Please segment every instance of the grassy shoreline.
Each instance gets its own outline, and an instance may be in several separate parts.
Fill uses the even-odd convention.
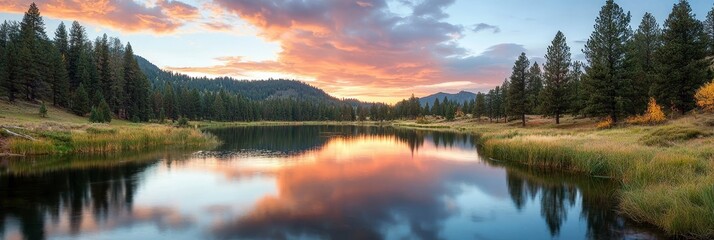
[[[218,143],[215,138],[196,129],[180,128],[156,124],[138,124],[134,126],[123,126],[119,127],[106,125],[90,124],[74,126],[63,126],[59,129],[49,129],[42,127],[22,127],[15,131],[31,137],[34,139],[12,138],[8,139],[4,142],[6,153],[18,155],[37,155],[78,153],[87,154],[112,153],[117,152],[145,150],[165,146],[181,147],[185,148],[209,146]]]
[[[689,238],[708,238],[714,235],[714,115],[697,114],[679,118],[658,126],[625,126],[602,130],[595,129],[595,120],[567,118],[561,125],[550,124],[548,119],[534,119],[526,129],[503,123],[478,123],[471,120],[423,125],[410,122],[394,125],[410,128],[426,128],[438,131],[443,130],[474,134],[480,137],[479,146],[486,157],[522,164],[534,168],[563,171],[595,177],[612,178],[620,183],[620,211],[634,220],[654,225],[671,235]]]
[[[199,129],[191,128],[177,128],[169,124],[163,124],[133,123],[121,120],[115,120],[108,124],[99,124],[89,123],[87,119],[72,114],[58,108],[48,107],[48,118],[41,118],[37,112],[38,105],[24,102],[14,103],[0,102],[0,153],[5,156],[42,155],[53,154],[72,154],[77,153],[88,154],[109,153],[144,150],[165,146],[182,147],[203,147],[217,144],[218,140],[211,135],[204,133]]]
[[[446,131],[473,134],[479,137],[480,151],[487,157],[528,166],[535,169],[552,170],[599,178],[609,178],[619,183],[619,211],[636,221],[656,226],[671,236],[690,238],[709,238],[714,236],[714,114],[695,114],[681,117],[656,126],[620,126],[609,129],[596,129],[597,122],[593,119],[577,119],[570,117],[563,118],[560,125],[555,125],[553,120],[530,116],[529,125],[524,128],[517,123],[492,123],[470,119],[463,119],[451,122],[438,121],[428,124],[419,124],[414,121],[372,122],[264,122],[242,123],[198,123],[203,128],[241,126],[319,125],[389,126],[393,127],[437,131]]]
[[[212,145],[218,142],[213,136],[204,134],[200,129],[246,126],[326,125],[387,126],[402,128],[468,133],[478,136],[481,152],[487,157],[521,164],[536,168],[569,172],[594,177],[612,178],[620,183],[620,211],[634,220],[654,225],[672,235],[694,238],[714,237],[714,114],[696,114],[678,118],[656,126],[623,126],[601,130],[595,128],[596,122],[591,119],[564,118],[560,125],[552,124],[553,120],[530,116],[529,125],[525,128],[509,123],[491,123],[469,119],[463,119],[451,122],[438,121],[428,124],[419,124],[414,121],[372,122],[329,122],[325,121],[307,122],[191,122],[192,128],[176,128],[167,124],[136,124],[123,121],[114,121],[110,124],[88,124],[86,120],[50,107],[50,118],[40,118],[34,111],[26,110],[28,106],[1,105],[0,125],[19,127],[18,133],[38,138],[34,141],[15,137],[3,136],[0,141],[3,153],[38,154],[75,153],[100,153],[139,150],[166,145],[196,147]]]

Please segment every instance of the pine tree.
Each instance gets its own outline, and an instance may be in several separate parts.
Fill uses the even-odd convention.
[[[524,52],[521,54],[516,61],[512,69],[512,73],[510,77],[510,84],[508,90],[508,103],[511,116],[517,116],[521,118],[521,123],[524,128],[526,124],[527,100],[528,95],[526,91],[526,85],[529,78],[529,71],[530,63]]]
[[[158,118],[160,123],[164,123],[166,119],[166,116],[165,111],[163,107],[160,107],[159,114],[158,113]]]
[[[492,122],[494,114],[494,100],[493,96],[494,94],[494,89],[492,89],[485,95],[485,99],[486,111],[485,109],[486,114],[489,119],[489,122]]]
[[[47,108],[44,102],[42,102],[39,108],[39,115],[43,118],[47,118],[48,112]]]
[[[101,114],[97,109],[96,107],[92,107],[90,112],[89,121],[93,123],[99,123],[103,122],[102,117],[101,119]]]
[[[705,32],[708,36],[709,40],[709,44],[708,48],[709,52],[709,55],[714,55],[714,7],[712,7],[712,8],[708,13],[705,19],[704,24],[704,30]]]
[[[164,100],[164,108],[168,117],[169,118],[173,120],[177,120],[179,116],[177,109],[178,108],[177,99],[174,93],[174,89],[172,85],[169,82],[164,88],[164,94],[163,92]]]
[[[4,78],[2,88],[9,101],[12,102],[18,97],[20,93],[21,85],[18,79],[21,70],[18,59],[18,51],[20,39],[20,27],[18,23],[5,21],[0,28],[0,36],[4,45],[4,49],[3,58],[5,73],[0,77]]]
[[[474,113],[475,115],[479,120],[480,121],[482,116],[486,114],[487,107],[486,106],[486,95],[480,92],[476,94],[475,105],[475,109]]]
[[[635,95],[633,101],[633,106],[638,112],[646,109],[649,100],[652,84],[658,77],[655,64],[655,54],[662,44],[661,39],[661,31],[654,17],[649,13],[645,13],[641,22],[631,41],[630,46],[629,58],[632,60],[632,71],[631,75]]]
[[[594,30],[586,44],[583,51],[589,64],[586,68],[587,80],[585,81],[589,92],[587,112],[595,116],[609,116],[614,122],[618,122],[618,117],[625,112],[625,106],[629,104],[627,98],[631,89],[631,82],[626,78],[627,72],[625,53],[627,49],[626,45],[632,34],[629,26],[631,15],[623,11],[621,7],[612,0],[608,0],[599,13],[595,23]]]
[[[126,99],[124,109],[126,109],[127,117],[133,121],[148,121],[150,109],[149,98],[149,90],[150,84],[139,68],[134,56],[131,44],[127,44],[124,56],[124,94],[126,94]]]
[[[441,114],[441,104],[438,98],[435,98],[432,108],[432,114],[436,116],[442,115]]]
[[[103,95],[99,89],[96,89],[94,94],[91,95],[91,99],[92,101],[90,105],[93,107],[98,107],[98,104],[102,102],[101,101],[105,100],[104,96]]]
[[[44,74],[47,64],[44,60],[46,59],[43,55],[47,38],[44,27],[44,23],[40,14],[39,10],[33,2],[24,16],[20,26],[20,31],[21,37],[19,47],[18,62],[20,67],[18,78],[23,87],[22,89],[25,99],[29,100],[33,100],[45,94],[47,86],[43,80],[45,78]]]
[[[84,85],[80,83],[80,84],[75,93],[74,92],[74,97],[73,99],[71,108],[74,113],[80,116],[84,116],[86,113],[90,111],[90,108],[89,97],[85,89]]]
[[[662,37],[663,44],[657,52],[656,57],[660,76],[654,84],[653,89],[653,94],[658,102],[670,109],[682,112],[686,112],[695,108],[694,92],[708,80],[707,73],[708,63],[706,59],[707,37],[703,29],[702,23],[696,19],[688,2],[682,0],[674,6],[668,18],[665,22]]]
[[[108,103],[114,112],[119,118],[126,117],[124,112],[123,112],[126,93],[125,95],[124,90],[124,68],[123,63],[124,47],[119,39],[111,38],[109,50],[110,54],[110,68],[112,80],[111,89],[112,94],[108,100]]]
[[[99,116],[101,120],[101,122],[108,123],[112,122],[111,121],[111,110],[108,104],[104,98],[103,97],[97,109],[99,113]]]
[[[67,61],[66,60],[68,56],[69,47],[67,31],[64,22],[60,22],[59,26],[58,27],[55,32],[55,36],[53,40],[53,42],[56,48],[59,52],[62,57],[63,61]]]
[[[574,61],[571,68],[569,80],[568,93],[569,108],[569,112],[574,115],[578,115],[583,114],[587,99],[587,95],[584,90],[584,86],[582,82],[583,76],[583,66],[582,62],[578,61]]]
[[[4,95],[5,91],[5,87],[8,81],[9,73],[7,60],[8,50],[7,45],[8,36],[7,38],[8,29],[6,28],[7,20],[2,24],[0,24],[0,96]]]
[[[445,104],[444,109],[444,118],[445,116],[446,120],[451,121],[455,119],[455,115],[457,108],[456,110],[455,104],[449,103],[448,101],[444,101],[449,104]]]
[[[528,80],[526,85],[527,99],[527,113],[533,114],[540,113],[539,109],[540,105],[540,98],[541,92],[543,88],[543,78],[540,66],[535,62],[529,70],[528,76]]]
[[[17,60],[18,68],[17,81],[21,87],[21,92],[24,99],[29,100],[33,100],[33,96],[36,85],[36,80],[40,79],[39,74],[39,69],[35,68],[32,53],[32,46],[23,36],[23,41],[19,45],[17,49]]]
[[[545,57],[546,61],[544,68],[545,81],[546,83],[543,92],[542,107],[543,113],[550,116],[554,116],[556,120],[556,124],[560,124],[560,116],[568,111],[568,97],[569,73],[571,61],[571,55],[569,46],[567,44],[567,40],[562,32],[558,31],[547,50]]]
[[[502,101],[503,103],[501,96],[502,91],[500,86],[496,86],[493,90],[493,93],[491,94],[492,100],[492,112],[493,118],[497,121],[495,122],[499,122],[502,115]]]
[[[84,61],[82,59],[86,53],[86,46],[87,38],[85,28],[76,21],[74,21],[71,27],[70,32],[69,44],[67,56],[68,69],[68,73],[70,80],[70,87],[73,89],[77,87],[81,83],[82,83],[89,78],[89,73],[85,66],[82,65]]]
[[[97,62],[97,69],[99,80],[99,86],[103,95],[107,99],[112,99],[113,95],[112,86],[114,79],[112,76],[113,72],[111,68],[110,59],[110,53],[108,39],[107,34],[103,34],[102,38],[98,39],[95,49],[95,59]]]
[[[52,93],[52,97],[53,105],[58,106],[65,107],[69,106],[70,95],[69,80],[66,69],[66,65],[62,58],[62,56],[59,51],[55,48],[49,48],[51,49],[47,52],[48,58],[51,63],[51,67],[48,71],[48,81],[50,82]]]
[[[224,120],[225,110],[226,112],[223,101],[219,93],[214,100],[212,108],[213,115],[213,119],[219,121]]]
[[[501,102],[500,107],[501,107],[500,112],[500,117],[504,117],[504,122],[508,122],[509,118],[512,114],[510,107],[509,99],[508,97],[509,95],[510,83],[508,79],[505,79],[502,85],[501,86],[500,91],[499,98]]]

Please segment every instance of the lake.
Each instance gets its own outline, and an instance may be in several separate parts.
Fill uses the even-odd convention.
[[[36,157],[5,159],[0,164],[0,239],[360,239],[651,239],[662,238],[659,232],[628,220],[617,213],[618,185],[605,179],[578,177],[552,172],[541,172],[480,156],[476,147],[477,139],[468,135],[378,127],[334,126],[280,126],[276,127],[239,127],[211,131],[224,143],[217,148],[200,150],[162,149],[147,152],[86,156]]]

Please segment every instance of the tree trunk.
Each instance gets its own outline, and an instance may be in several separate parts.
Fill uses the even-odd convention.
[[[522,127],[525,127],[526,125],[526,121],[525,114],[522,114]]]
[[[560,124],[560,114],[558,113],[556,113],[556,124]]]

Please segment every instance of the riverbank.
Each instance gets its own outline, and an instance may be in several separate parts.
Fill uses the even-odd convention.
[[[696,238],[714,237],[714,114],[697,114],[679,118],[658,126],[621,126],[610,129],[598,130],[594,120],[566,118],[560,125],[552,124],[553,120],[531,117],[529,125],[523,128],[516,124],[478,122],[474,120],[463,120],[452,122],[438,122],[431,124],[417,124],[413,122],[396,122],[396,126],[412,128],[424,128],[472,133],[481,137],[479,142],[483,154],[494,159],[516,162],[536,168],[561,170],[596,177],[613,178],[621,183],[620,211],[635,220],[655,225],[672,235]]]
[[[596,119],[579,119],[568,117],[561,119],[561,124],[556,125],[553,120],[530,115],[527,127],[521,127],[519,123],[493,123],[465,118],[454,121],[433,120],[428,124],[411,121],[377,122],[266,122],[244,123],[197,123],[205,127],[300,125],[376,125],[412,129],[459,132],[477,135],[482,153],[491,158],[526,165],[536,169],[555,170],[599,178],[608,178],[618,182],[619,211],[634,220],[659,227],[668,234],[687,238],[708,238],[714,236],[714,114],[693,114],[671,120],[661,125],[649,126],[622,125],[607,129],[598,129]]]
[[[672,235],[696,238],[714,237],[714,114],[696,114],[678,118],[656,126],[619,126],[609,129],[596,129],[596,120],[565,117],[560,125],[554,125],[554,120],[530,116],[527,127],[520,127],[520,123],[492,123],[465,118],[450,122],[433,120],[428,124],[411,121],[377,122],[253,122],[249,123],[221,122],[190,122],[191,128],[177,128],[167,124],[137,124],[124,121],[114,121],[110,124],[91,124],[84,118],[50,107],[48,118],[40,118],[36,106],[25,103],[9,104],[0,102],[0,125],[14,133],[29,137],[35,140],[16,136],[2,135],[0,145],[3,154],[20,154],[99,153],[146,149],[159,146],[198,147],[216,144],[217,140],[212,136],[203,134],[200,129],[247,126],[306,125],[337,125],[382,126],[439,131],[450,131],[473,134],[480,137],[479,143],[483,154],[495,159],[523,164],[536,168],[565,171],[600,178],[612,178],[620,183],[619,206],[621,212],[635,220],[657,226]]]
[[[190,125],[196,128],[204,129],[219,128],[240,127],[263,126],[392,126],[392,122],[386,121],[302,121],[298,122],[294,121],[269,121],[247,122],[231,122],[199,121],[193,121]]]
[[[140,124],[119,120],[114,120],[109,124],[99,124],[91,123],[85,118],[74,115],[58,108],[48,107],[48,113],[46,118],[40,117],[37,105],[23,102],[14,103],[0,102],[0,148],[3,155],[34,155],[80,153],[104,153],[143,150],[164,146],[181,147],[199,147],[215,145],[218,141],[213,137],[193,128],[178,128],[168,124]]]

